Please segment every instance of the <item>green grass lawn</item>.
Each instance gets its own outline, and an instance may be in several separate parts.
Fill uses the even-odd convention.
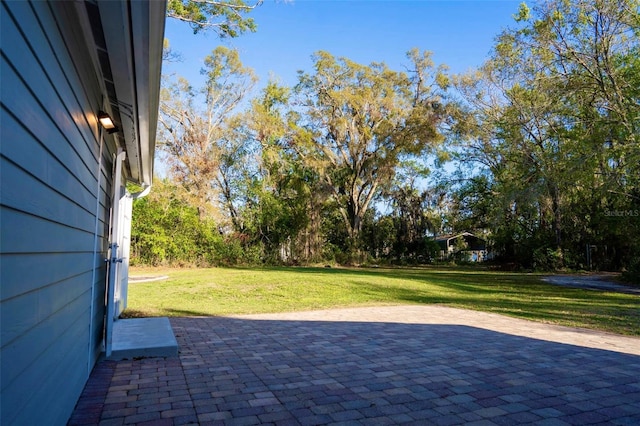
[[[640,296],[569,288],[550,285],[540,280],[541,275],[497,272],[469,269],[425,268],[374,269],[320,268],[227,268],[193,269],[132,268],[130,275],[169,275],[169,280],[129,284],[128,306],[124,316],[218,316],[238,314],[279,312],[360,306],[411,304],[438,304],[501,314],[543,322],[603,330],[623,334],[640,336]]]

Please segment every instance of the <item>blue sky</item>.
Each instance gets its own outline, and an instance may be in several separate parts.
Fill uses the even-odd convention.
[[[251,14],[258,26],[257,32],[243,35],[236,39],[220,40],[214,33],[194,35],[188,25],[172,19],[168,20],[165,35],[174,49],[182,53],[182,63],[168,65],[164,72],[173,71],[186,78],[197,87],[202,80],[199,74],[203,58],[220,44],[238,48],[243,64],[254,69],[260,78],[260,86],[265,85],[271,72],[284,84],[292,85],[296,83],[297,70],[309,70],[312,64],[311,54],[319,50],[325,50],[336,56],[343,56],[360,63],[384,62],[393,69],[402,70],[408,63],[404,54],[413,47],[432,51],[435,62],[447,64],[452,72],[459,73],[481,65],[492,48],[494,39],[502,29],[513,24],[513,17],[521,0],[434,1],[430,0],[397,1],[373,0],[296,0],[287,2],[268,0]]]

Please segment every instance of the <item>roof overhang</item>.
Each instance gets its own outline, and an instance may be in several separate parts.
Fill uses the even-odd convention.
[[[96,28],[93,31],[108,99],[113,117],[120,129],[118,137],[121,146],[127,151],[127,178],[146,187],[152,184],[154,165],[154,158],[159,102],[163,43],[165,23],[166,0],[126,0],[120,1],[100,0],[94,1],[88,0],[86,4],[92,25],[101,24],[104,38],[95,37]]]
[[[459,234],[445,235],[435,238],[436,243],[437,242],[447,242],[447,243],[452,240],[454,240],[460,237],[472,237],[484,241],[484,239],[476,236],[473,234],[465,231]]]

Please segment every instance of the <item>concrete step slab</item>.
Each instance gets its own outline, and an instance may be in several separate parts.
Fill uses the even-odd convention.
[[[112,349],[111,356],[108,357],[109,360],[119,360],[149,357],[174,357],[178,355],[178,345],[170,323],[168,317],[160,317],[156,318],[144,318],[122,319],[115,321],[113,326]]]

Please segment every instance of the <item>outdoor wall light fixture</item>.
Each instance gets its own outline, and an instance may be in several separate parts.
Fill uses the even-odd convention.
[[[103,128],[110,134],[117,132],[119,130],[118,128],[114,123],[111,117],[106,113],[102,111],[101,110],[98,114],[98,119]]]

